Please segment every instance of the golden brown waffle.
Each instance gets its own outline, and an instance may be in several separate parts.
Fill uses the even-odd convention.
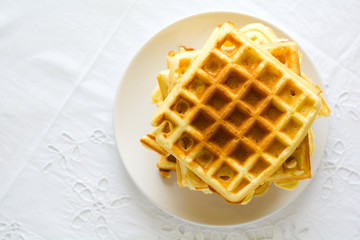
[[[199,51],[188,51],[181,47],[178,53],[172,52],[168,58],[168,65],[171,70],[165,70],[161,72],[158,77],[158,82],[161,87],[156,89],[157,97],[154,93],[152,96],[154,103],[159,103],[158,99],[166,98],[167,94],[167,91],[171,91],[172,87],[167,86],[172,83],[174,78],[179,78],[187,69],[189,65],[196,57],[199,53]],[[281,62],[296,73],[300,74],[300,68],[296,44],[293,42],[276,42],[278,43],[264,44],[261,45]],[[199,182],[198,178],[193,181],[185,179],[195,174],[185,172],[190,171],[190,170],[183,166],[180,168],[182,175],[182,179],[177,181],[183,181],[182,185],[187,186],[191,189],[204,189],[202,182],[199,186],[189,186],[189,184]],[[162,176],[170,177],[169,171],[175,170],[175,164],[170,162],[166,164],[167,158],[162,156],[158,164]],[[306,157],[310,154],[303,152],[295,151],[297,157],[291,156],[290,158],[298,160],[297,166],[305,166],[310,165],[310,160]],[[288,180],[293,176],[288,172],[282,177],[284,173],[278,174],[277,181]],[[302,175],[297,177],[297,179],[310,177],[309,168],[305,168]],[[171,79],[169,76],[170,72],[171,71],[179,74],[173,74]],[[308,149],[308,147],[302,146],[300,144],[299,148]],[[297,169],[297,173],[299,173],[300,169]],[[303,155],[299,155],[299,153],[303,153]],[[306,142],[301,143],[306,145]]]
[[[292,153],[301,142],[315,118],[321,106],[321,99],[316,95],[320,92],[314,86],[298,76],[244,35],[230,23],[225,23],[214,31],[204,48],[183,76],[181,83],[177,84],[157,110],[152,121],[154,126],[160,126],[160,133],[156,135],[156,141],[168,152],[175,156],[200,177],[213,189],[230,202],[240,202],[278,168]]]
[[[167,178],[171,177],[170,172],[171,171],[175,171],[176,169],[176,159],[174,156],[170,155],[166,156],[161,156],[159,161],[157,164],[157,166],[159,170],[162,177]]]
[[[303,179],[311,176],[310,164],[309,153],[307,152],[296,150],[289,158],[297,161],[291,163],[297,167],[290,169],[286,168],[292,165],[287,165],[288,160],[282,165],[281,169],[273,174],[276,178],[277,182],[274,182],[277,186],[288,190],[296,187],[298,180],[288,180],[291,179]],[[171,52],[168,57],[168,65],[169,69],[161,72],[158,77],[159,85],[168,91],[172,90],[166,85],[173,81],[174,77],[178,80],[186,70],[195,57],[198,55],[199,51],[193,51],[189,52],[189,49],[185,49],[181,47],[178,52]],[[179,160],[175,165],[174,159],[171,155],[167,157],[162,156],[159,161],[158,166],[162,177],[170,177],[169,171],[173,171],[176,170],[176,166],[183,165],[177,168],[179,186],[186,186],[193,190],[200,190],[206,193],[211,192],[205,183],[183,164],[179,164]],[[262,44],[262,47],[268,51],[281,62],[296,73],[300,73],[300,69],[296,44],[293,42],[276,42],[278,43]],[[162,95],[158,86],[152,95],[151,101],[157,104],[161,103],[162,99],[167,97],[167,93],[163,94]],[[255,190],[254,196],[257,196],[266,191],[269,185],[264,183]],[[322,97],[323,104],[322,109],[318,115],[323,116],[328,115],[330,111]],[[269,36],[261,36],[261,35],[254,40],[258,42],[263,42]],[[303,141],[297,149],[308,149],[308,146],[301,146],[307,141]],[[266,29],[265,26],[257,24],[260,28],[257,32],[258,35],[260,30]],[[173,78],[169,79],[169,71],[171,68],[173,72]],[[252,195],[248,195],[247,200],[242,203],[243,204],[251,200]],[[313,143],[310,139],[310,146],[313,152]],[[252,32],[248,30],[247,35],[253,36]],[[326,115],[321,113],[324,107]],[[284,172],[282,169],[288,169]],[[303,77],[310,80],[305,76]],[[170,162],[168,159],[170,156]]]
[[[311,177],[311,173],[309,151],[309,139],[306,137],[297,149],[281,167],[266,181],[272,181],[272,178],[279,183],[280,182],[303,179]],[[296,73],[300,75],[300,67],[296,44],[293,42],[279,42],[272,44],[265,44],[261,45],[281,62]],[[185,186],[193,190],[200,190],[208,194],[209,190],[205,183],[189,169],[178,161],[176,165],[181,165],[177,169],[178,180],[179,186]],[[180,50],[177,56],[187,58],[189,57],[184,50]],[[264,189],[263,185],[260,186],[254,191],[259,191],[258,189]],[[285,188],[286,186],[278,184],[279,187]],[[246,200],[251,200],[250,194]],[[245,200],[242,204],[247,203]],[[194,56],[193,52],[190,56]],[[177,65],[181,67],[181,64]]]
[[[261,45],[280,61],[291,69],[296,73],[299,73],[300,69],[297,47],[294,42],[273,43],[283,40],[278,38],[270,28],[259,23],[245,25],[241,30],[254,41],[258,43],[271,43]],[[179,79],[199,53],[199,51],[191,51],[194,49],[183,47],[182,46],[178,52],[169,52],[167,63],[169,69],[160,72],[157,78],[158,80],[158,85],[151,97],[151,102],[155,103],[158,106],[167,95]],[[144,146],[161,154],[166,155],[166,151],[161,149],[155,140],[153,133],[149,133],[140,140]],[[323,116],[327,116],[330,114],[330,110],[322,96],[320,95],[322,102],[322,107],[317,117]],[[312,81],[305,76],[302,72],[302,77],[308,81]]]
[[[276,186],[288,190],[293,190],[298,184],[299,180],[311,178],[311,171],[310,158],[313,152],[314,147],[313,140],[313,135],[310,128],[308,135],[294,152],[273,175],[266,180],[268,182],[274,181]],[[296,44],[293,42],[276,42],[278,43],[264,44],[261,45],[281,62],[296,73],[300,75],[300,67],[298,57]],[[204,182],[199,180],[200,178],[195,175],[195,174],[187,173],[192,171],[183,166],[181,173],[176,173],[181,176],[183,176],[178,178],[178,182],[182,180],[182,185],[188,187],[193,190],[199,190],[208,193],[208,189],[204,188]],[[321,98],[323,105],[317,117],[330,115],[330,110],[323,97],[321,95]],[[262,184],[255,191],[254,196],[258,196],[257,192],[268,189],[269,184]],[[251,199],[251,193],[242,204],[248,203]],[[188,177],[195,176],[196,181],[187,180]],[[312,81],[302,73],[303,78],[311,82]],[[176,170],[174,168],[170,170]]]
[[[276,42],[278,43],[264,44],[261,45],[281,62],[296,73],[300,74],[300,67],[297,48],[296,43],[292,42]],[[178,52],[172,52],[168,59],[168,65],[174,73],[180,73],[171,78],[163,73],[166,71],[163,71],[158,75],[158,81],[160,77],[164,81],[170,84],[172,83],[174,77],[179,78],[187,69],[189,65],[188,63],[193,61],[199,53],[199,51],[187,51],[182,47]],[[185,179],[189,176],[193,176],[195,174],[185,172],[190,171],[190,170],[183,166],[180,168],[182,176],[180,181],[178,177],[178,182],[184,181],[181,185],[187,186],[191,189],[204,189],[202,182],[199,186],[189,186],[189,184],[194,183],[198,183],[200,179],[195,179],[195,181]],[[291,156],[290,158],[300,161],[297,165],[300,166],[305,166],[310,165],[310,159],[306,157],[310,154],[302,152],[303,156],[299,155],[299,151],[295,151],[296,157]],[[304,170],[304,174],[298,177],[306,178],[312,175],[309,174],[310,168],[302,169]],[[160,171],[170,171],[175,170],[175,165],[168,164],[166,165],[170,167],[167,169],[159,168]],[[292,174],[288,173],[282,177],[285,180],[291,179]],[[161,85],[159,80],[159,85],[167,91],[171,91],[172,88],[167,86]],[[277,178],[277,181],[282,181],[281,173]],[[161,157],[160,162],[166,161],[166,157]],[[303,150],[309,148],[303,146]],[[165,177],[169,177],[168,172]],[[169,70],[165,73],[169,74]],[[167,97],[167,92],[164,96]],[[306,142],[301,143],[306,145]],[[297,169],[299,174],[300,169]]]
[[[311,174],[309,152],[309,141],[304,140],[297,149],[289,158],[278,171],[273,174],[270,179],[274,178],[277,182],[309,178]],[[267,44],[262,44],[262,46],[286,66],[292,70],[296,73],[300,74],[300,67],[296,44],[293,42],[277,42],[279,43]],[[200,181],[198,177],[194,174],[186,167],[182,166],[177,173],[179,177],[178,178],[179,185],[188,187],[193,190],[200,190],[202,191],[207,190],[204,186],[204,182]],[[292,166],[297,166],[290,169],[288,163],[291,159]],[[195,180],[188,179],[188,178],[194,176]],[[182,52],[181,56],[186,55],[182,50]],[[180,165],[185,165],[180,163],[176,163]],[[298,150],[302,148],[302,151]],[[286,168],[286,171],[282,170]]]

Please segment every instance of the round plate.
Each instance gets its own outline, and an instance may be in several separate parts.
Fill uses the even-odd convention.
[[[176,50],[183,45],[197,49],[200,49],[216,26],[227,21],[232,21],[238,28],[250,23],[260,22],[270,26],[279,37],[291,39],[287,34],[270,24],[257,18],[239,13],[225,12],[211,12],[188,17],[172,24],[162,30],[149,40],[139,51],[129,65],[124,75],[116,97],[114,121],[116,142],[124,165],[130,176],[141,191],[154,203],[160,208],[176,216],[189,221],[207,225],[215,225],[219,226],[240,224],[256,220],[266,216],[285,206],[295,199],[308,184],[309,180],[303,180],[293,192],[280,189],[272,185],[268,192],[260,197],[254,197],[250,203],[245,206],[230,204],[216,194],[207,195],[200,192],[178,187],[176,181],[176,173],[172,173],[172,179],[162,179],[156,166],[159,155],[143,147],[138,140],[152,129],[150,122],[156,106],[150,103],[150,96],[157,83],[156,77],[161,70],[166,69],[166,56],[169,51]],[[322,157],[326,143],[328,127],[328,118],[321,118],[316,120],[313,126],[315,136],[315,151],[311,159],[313,176],[318,167]],[[302,62],[302,70],[317,84],[322,87],[321,80],[314,66],[306,54],[302,51],[303,55]]]

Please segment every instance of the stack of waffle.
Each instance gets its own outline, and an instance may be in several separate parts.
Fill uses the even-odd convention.
[[[248,204],[252,197],[266,192],[271,181],[283,189],[294,189],[299,181],[311,177],[310,158],[314,149],[311,125],[317,117],[330,115],[330,110],[321,94],[321,89],[312,83],[300,69],[301,55],[298,51],[296,43],[285,39],[279,39],[271,29],[261,24],[249,24],[239,30],[232,23],[228,22],[216,27],[201,51],[183,47],[176,52],[169,52],[167,59],[167,69],[160,72],[157,78],[158,84],[151,96],[151,102],[158,106],[152,120],[153,130],[141,138],[141,143],[146,147],[160,154],[160,159],[157,165],[163,178],[171,177],[170,171],[176,171],[178,186],[209,193],[217,193],[230,203]]]

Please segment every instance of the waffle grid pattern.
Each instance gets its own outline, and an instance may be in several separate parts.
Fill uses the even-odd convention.
[[[244,41],[237,39],[233,33],[227,33],[214,49],[210,51],[200,67],[182,85],[182,89],[176,97],[169,98],[167,102],[171,108],[164,115],[170,125],[173,125],[173,131],[163,134],[170,147],[181,159],[185,159],[191,167],[212,178],[216,179],[223,188],[236,194],[244,188],[255,179],[263,177],[265,170],[278,163],[281,153],[294,143],[298,134],[305,129],[304,125],[310,112],[316,110],[315,101],[304,92],[302,87],[298,85],[269,61],[261,56],[256,50]]]
[[[309,142],[308,144],[307,136],[295,151],[272,176],[267,179],[267,181],[303,179],[311,177],[310,166],[308,148],[309,150]],[[173,87],[166,87],[169,85],[177,85],[173,83],[182,76],[200,52],[195,50],[187,51],[180,49],[179,52],[171,54],[167,59],[168,65],[170,71],[163,71],[159,73],[158,79],[160,88],[164,99],[169,91],[170,93]],[[296,44],[292,42],[284,42],[280,43],[274,43],[263,44],[260,46],[268,51],[291,70],[298,74],[300,73],[300,68],[299,64]],[[142,142],[146,144],[153,150],[163,155],[159,161],[158,166],[160,171],[166,171],[175,170],[175,163],[167,161],[165,156],[169,154],[162,147],[158,145],[152,132],[146,136],[148,137],[142,139]],[[236,74],[230,74],[227,80],[223,83],[231,89],[237,89],[239,86],[239,81],[237,80],[240,76]],[[243,121],[243,117],[239,111],[235,111],[238,113],[230,116],[231,122],[237,125]],[[269,117],[275,118],[280,112],[275,108],[272,107],[268,109],[270,113]],[[233,44],[227,40],[227,46],[227,50],[232,50]],[[193,82],[192,88],[196,88],[196,86]],[[169,78],[171,74],[173,74],[173,78]],[[195,81],[195,83],[199,83],[201,81]],[[170,177],[169,172],[166,177]],[[181,168],[186,170],[188,168]],[[179,105],[180,107],[183,103]]]

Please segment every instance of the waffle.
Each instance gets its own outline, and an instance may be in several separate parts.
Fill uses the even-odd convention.
[[[253,41],[259,44],[272,43],[278,42],[281,41],[287,41],[287,39],[279,39],[276,35],[272,29],[260,23],[253,23],[245,26],[240,29],[240,31],[246,35]]]
[[[170,178],[171,176],[170,171],[175,171],[177,162],[175,157],[171,155],[167,155],[169,156],[161,156],[159,162],[158,160],[157,166],[160,172],[160,173],[163,178]]]
[[[285,166],[291,166],[287,164],[288,160],[282,165],[281,170],[287,169],[287,171],[278,171],[273,174],[276,180],[275,184],[279,187],[286,189],[293,189],[297,184],[298,180],[291,180],[294,179],[301,179],[311,177],[310,168],[310,159],[305,157],[310,155],[308,152],[296,150],[289,159],[296,160],[295,165],[296,167],[291,169],[293,172]],[[159,161],[158,166],[162,177],[170,177],[169,171],[173,171],[178,167],[178,181],[180,186],[186,186],[194,190],[200,190],[206,193],[210,193],[209,189],[205,183],[183,164],[179,164],[179,161],[175,163],[171,155],[167,157],[162,156]],[[200,51],[193,51],[189,52],[189,49],[180,48],[180,51],[176,53],[174,52],[169,53],[168,62],[168,70],[161,72],[158,77],[159,85],[163,86],[159,80],[161,79],[166,82],[171,84],[174,78],[178,80],[199,52]],[[267,50],[280,61],[295,72],[299,73],[300,69],[299,64],[296,44],[292,42],[280,42],[282,43],[268,44],[262,44],[262,47]],[[152,95],[152,102],[158,104],[168,95],[162,96],[162,95],[158,86]],[[269,184],[264,183],[257,188],[254,193],[255,196],[259,195],[267,190]],[[327,113],[322,115],[323,116],[327,115],[331,112],[324,101],[323,109],[326,105]],[[308,149],[310,146],[301,146],[307,141],[303,141],[301,145],[297,148]],[[255,40],[256,41],[265,42],[259,40],[266,38],[266,35]],[[169,79],[169,70],[173,72],[173,77]],[[253,194],[249,194],[245,202],[249,201]],[[171,91],[171,87],[165,86],[168,91]],[[321,111],[317,114],[321,117]],[[246,33],[252,35],[251,31]],[[292,166],[294,165],[294,161],[292,161]],[[310,147],[314,145],[311,143]],[[181,167],[177,166],[182,165]]]
[[[157,110],[153,118],[152,125],[161,128],[155,139],[165,150],[173,155],[188,167],[214,190],[230,202],[240,202],[267,178],[272,175],[300,144],[320,109],[322,100],[318,97],[319,90],[284,66],[275,58],[250,40],[230,23],[225,23],[214,31],[199,55],[182,77],[182,81],[177,84]]]
[[[292,42],[283,42],[284,40],[277,37],[271,29],[259,23],[255,23],[253,24],[249,24],[239,30],[244,33],[255,42],[260,44],[281,62],[298,74],[300,73],[300,69],[299,52],[298,54],[296,43]],[[151,97],[151,102],[154,103],[158,106],[166,97],[178,80],[193,61],[199,53],[199,51],[194,51],[191,48],[181,47],[179,52],[169,52],[167,60],[168,69],[160,72],[157,78],[158,80],[158,85],[153,93]],[[169,154],[159,146],[155,140],[155,137],[152,132],[141,138],[142,144],[148,148],[157,152],[163,155]],[[330,110],[323,97],[319,94],[322,101],[322,107],[317,117],[323,116],[327,116],[330,114]],[[300,75],[306,80],[311,83],[311,80],[303,73]]]
[[[177,53],[171,52],[168,58],[168,65],[170,70],[160,72],[158,79],[159,84],[156,90],[158,96],[152,95],[152,102],[158,104],[157,99],[161,99],[166,98],[167,94],[172,88],[167,86],[166,83],[171,84],[174,78],[180,78],[182,74],[186,71],[189,65],[196,57],[199,53],[199,51],[189,51],[182,47]],[[300,67],[297,52],[297,48],[295,42],[277,42],[279,43],[267,44],[262,44],[262,47],[268,51],[280,61],[296,73],[300,74]],[[198,176],[195,180],[187,179],[191,176],[196,176],[188,169],[183,165],[178,172],[179,177],[178,178],[179,185],[188,187],[194,190],[204,190],[203,182],[199,181]],[[158,165],[160,172],[163,177],[170,177],[169,171],[176,170],[176,164],[173,162],[167,162],[167,157],[162,156],[160,159]],[[303,151],[295,151],[293,156],[289,158],[294,159],[298,162],[294,163],[298,166],[310,166],[310,159],[306,157],[310,154]],[[306,168],[296,169],[298,176],[295,178],[300,179],[311,177],[310,169],[311,168],[307,167]],[[276,181],[288,180],[292,180],[292,175],[289,171],[283,172],[277,175]],[[308,146],[301,146],[307,142],[305,141],[298,147],[304,149],[308,149]],[[172,78],[169,77],[170,71],[173,73]],[[302,175],[299,175],[300,170],[304,172]],[[190,185],[194,183],[199,185]],[[161,86],[161,93],[159,87],[159,86]],[[302,156],[298,154],[302,152]]]
[[[303,179],[311,177],[309,150],[309,139],[306,137],[297,149],[281,167],[267,181],[271,181],[275,180],[279,182]],[[279,42],[272,44],[262,44],[262,46],[286,66],[298,74],[300,74],[300,67],[296,44],[293,42]],[[183,165],[178,168],[178,182],[180,186],[186,186],[193,190],[199,190],[207,192],[209,191],[204,186],[204,182],[181,163],[177,162],[177,165]],[[184,51],[179,51],[181,56],[186,57]],[[189,179],[193,176],[194,180]]]
[[[276,186],[287,190],[291,190],[295,188],[299,180],[311,178],[310,156],[312,155],[313,147],[313,135],[309,134],[295,151],[272,176],[267,179],[266,182],[274,181]],[[292,42],[278,42],[276,43],[264,44],[260,45],[269,52],[287,67],[299,75],[300,75],[300,68],[298,52],[296,43]],[[200,190],[208,194],[208,189],[204,185],[203,181],[182,164],[178,162],[177,165],[183,165],[177,172],[178,176],[178,182],[180,186],[185,186],[193,190]],[[323,104],[318,116],[327,116],[330,114],[330,110],[327,105],[324,99],[321,97]],[[181,54],[177,57],[190,57],[184,53],[184,50],[180,50]],[[302,72],[301,76],[308,81],[312,82]],[[167,170],[175,170],[175,167],[173,167]],[[309,132],[313,133],[310,128]],[[191,176],[194,180],[190,180]],[[193,52],[191,56],[195,55]],[[263,188],[257,187],[260,189],[265,189]],[[178,59],[176,63],[179,63]],[[182,73],[184,73],[183,69]]]
[[[168,66],[171,70],[166,72],[168,74],[173,73],[172,77],[163,74],[165,71],[160,72],[158,79],[165,79],[164,81],[170,84],[172,83],[174,78],[180,78],[190,64],[196,57],[199,53],[199,51],[189,51],[182,47],[177,53],[171,52],[168,58]],[[262,46],[280,61],[296,73],[300,75],[300,68],[296,44],[293,42],[277,42],[279,43],[266,44],[262,44]],[[178,183],[182,182],[181,186],[187,186],[191,189],[202,190],[204,189],[202,182],[199,186],[189,184],[193,183],[199,183],[199,179],[195,179],[195,181],[187,180],[188,177],[195,175],[191,173],[186,172],[190,170],[183,166],[178,170],[182,170],[181,178],[178,178]],[[297,157],[289,157],[298,160],[297,166],[306,166],[310,165],[310,159],[306,158],[309,154],[304,152],[302,156],[299,155],[297,150]],[[169,171],[175,170],[175,163],[169,163],[164,166],[168,166],[168,168],[158,167],[163,177],[164,176],[163,172],[166,171],[166,177],[169,177]],[[305,168],[303,175],[298,177],[306,178],[311,176],[309,168]],[[172,87],[164,86],[159,82],[159,86],[163,86],[162,89],[167,90],[162,92],[171,91]],[[291,179],[291,174],[287,172],[282,178],[285,180]],[[161,157],[158,166],[165,165],[160,163],[166,161],[167,157]],[[281,174],[277,175],[277,181],[282,181]],[[303,146],[302,149],[307,149],[308,147]],[[167,93],[162,97],[166,98]],[[159,88],[158,90],[159,94],[161,94]],[[301,144],[307,144],[305,142]]]

